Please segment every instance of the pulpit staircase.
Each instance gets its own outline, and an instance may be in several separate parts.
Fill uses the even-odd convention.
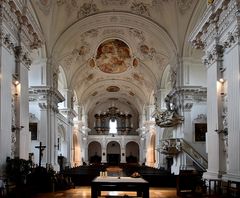
[[[181,143],[181,145],[182,151],[186,153],[197,165],[202,171],[206,171],[208,165],[208,161],[197,151],[188,143],[183,139],[181,138],[179,139]]]
[[[172,138],[168,139],[165,139],[161,141],[161,148],[156,150],[160,151],[163,154],[172,156],[176,155],[181,152],[185,152],[202,171],[206,171],[208,164],[207,160],[195,149],[188,143],[182,138]]]

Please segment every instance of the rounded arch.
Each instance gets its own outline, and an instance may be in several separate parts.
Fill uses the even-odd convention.
[[[68,88],[67,87],[67,82],[65,73],[63,68],[61,68],[63,67],[59,65],[58,70],[59,70],[58,77],[58,91],[62,93],[63,95],[64,91],[63,93],[64,89]]]
[[[120,159],[121,149],[120,144],[116,141],[111,141],[109,142],[108,143],[106,148],[107,156],[107,160],[108,164],[113,165],[118,165],[120,163]]]
[[[194,12],[192,14],[191,20],[189,21],[186,33],[185,34],[185,39],[183,40],[182,51],[182,56],[184,57],[188,57],[194,55],[194,56],[197,55],[199,56],[201,62],[201,57],[203,57],[198,55],[202,55],[201,54],[203,55],[203,51],[202,53],[201,50],[194,49],[190,43],[189,42],[189,38],[191,34],[191,33],[199,20],[202,16],[207,7],[207,3],[206,3],[203,1],[198,1],[198,2],[195,6]]]
[[[139,161],[139,147],[138,143],[137,143],[133,141],[129,141],[126,145],[125,151],[126,153],[126,162],[129,163],[138,163]]]
[[[160,84],[161,89],[170,90],[171,88],[170,76],[171,72],[171,66],[169,65],[167,65],[162,75],[161,86]]]
[[[70,157],[68,156],[67,155],[67,146],[66,135],[66,131],[65,127],[61,124],[58,125],[57,141],[57,145],[58,155],[61,155],[65,157]]]
[[[58,79],[57,86],[58,90],[65,98],[65,91],[67,88],[67,82],[64,70],[63,69],[60,65],[58,68],[59,71],[57,81]],[[59,108],[64,108],[65,101],[64,103],[64,101],[58,104]]]
[[[100,163],[101,161],[101,155],[102,147],[100,143],[96,141],[93,141],[89,143],[88,146],[88,156],[89,160],[88,158],[89,163]]]

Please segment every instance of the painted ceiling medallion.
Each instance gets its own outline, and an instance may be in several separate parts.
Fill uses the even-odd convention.
[[[136,67],[139,65],[139,62],[137,58],[134,58],[133,61],[133,66]]]
[[[135,94],[131,91],[129,91],[129,95],[134,96]]]
[[[95,67],[95,63],[94,59],[91,58],[89,61],[89,65],[91,68]]]
[[[109,92],[117,92],[121,89],[119,87],[115,86],[109,86],[106,90]]]
[[[148,54],[149,52],[149,47],[146,45],[141,45],[140,47],[140,51],[144,54]]]
[[[144,44],[140,46],[140,50],[143,55],[149,57],[151,60],[153,58],[156,53],[156,52],[155,48],[151,47],[151,48]]]
[[[136,73],[133,73],[132,76],[135,80],[139,81],[143,81],[144,79],[145,78],[141,75]]]
[[[88,46],[82,45],[79,50],[78,52],[80,56],[83,56],[87,54],[90,50]]]
[[[99,93],[96,91],[92,93],[92,96],[95,96]]]
[[[89,74],[91,75],[88,75],[86,79],[87,81],[91,81],[94,77],[94,74]]]
[[[96,59],[96,64],[99,69],[103,72],[111,74],[115,74],[125,72],[131,65],[130,49],[129,48],[126,43],[120,40],[116,39],[111,39],[104,42],[98,47]]]

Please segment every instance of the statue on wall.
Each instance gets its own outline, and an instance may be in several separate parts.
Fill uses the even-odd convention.
[[[182,123],[184,119],[184,117],[179,115],[179,107],[180,105],[178,103],[179,98],[175,90],[174,92],[171,92],[166,96],[164,100],[166,104],[166,111],[162,112],[156,116],[155,117],[156,124],[161,127],[170,127],[175,126]]]
[[[170,77],[171,87],[174,88],[176,87],[177,77],[177,72],[171,67],[170,73],[171,71],[170,75],[171,73]]]

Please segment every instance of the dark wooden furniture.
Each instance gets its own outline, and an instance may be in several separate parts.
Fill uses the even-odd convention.
[[[208,194],[209,196],[214,195],[218,195],[220,194],[221,180],[219,179],[209,179],[207,180],[208,184]]]
[[[240,182],[236,181],[233,181],[229,180],[228,182],[227,195],[231,197],[240,197]]]
[[[97,177],[92,181],[91,186],[91,196],[92,198],[96,198],[99,196],[101,196],[101,191],[136,191],[138,197],[149,198],[149,183],[145,180],[141,178],[121,177]]]

